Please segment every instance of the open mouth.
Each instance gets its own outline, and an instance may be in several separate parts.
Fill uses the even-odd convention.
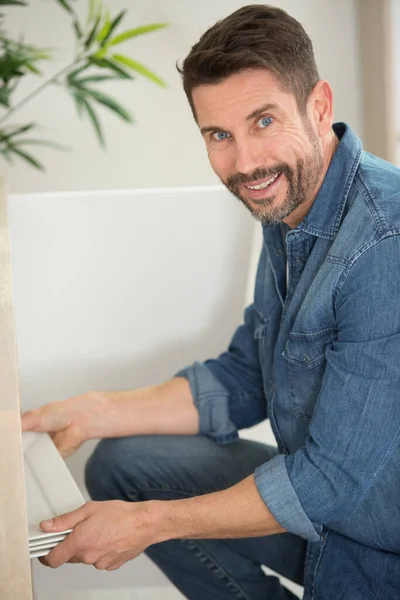
[[[282,174],[280,172],[269,179],[259,184],[253,185],[245,184],[245,187],[252,190],[262,190],[266,189],[275,182],[277,178]]]
[[[243,184],[243,186],[247,192],[253,200],[261,200],[274,196],[278,189],[282,178],[282,171],[269,178],[250,184]]]

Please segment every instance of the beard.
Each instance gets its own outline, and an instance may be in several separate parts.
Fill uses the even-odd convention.
[[[278,223],[313,196],[322,177],[324,166],[323,154],[318,142],[317,136],[313,131],[309,131],[308,136],[310,140],[312,149],[310,154],[297,161],[293,168],[283,161],[270,168],[258,168],[249,175],[238,173],[228,178],[226,182],[221,180],[227,188],[251,213],[253,217],[265,226]],[[270,178],[279,174],[287,180],[287,190],[284,200],[274,207],[275,195],[255,200],[246,199],[240,192],[240,186],[253,181]]]

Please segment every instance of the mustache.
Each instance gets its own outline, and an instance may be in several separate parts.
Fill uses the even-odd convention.
[[[251,174],[238,173],[227,178],[227,183],[228,187],[232,188],[236,188],[240,185],[263,179],[269,178],[279,174],[280,173],[284,174],[290,179],[292,175],[292,169],[285,163],[281,163],[271,168],[266,169],[264,168],[258,168],[254,170]]]

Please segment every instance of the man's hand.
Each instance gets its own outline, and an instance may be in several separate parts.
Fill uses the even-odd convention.
[[[132,390],[112,391],[92,391],[66,400],[53,402],[30,411],[22,415],[22,431],[32,431],[49,433],[62,456],[66,457],[72,454],[85,440],[96,438],[122,437],[136,435],[196,435],[199,430],[199,415],[194,403],[189,383],[184,377],[177,377],[162,384]]]
[[[149,501],[134,503],[118,501],[88,502],[77,510],[54,518],[52,527],[41,521],[41,528],[47,532],[56,533],[69,529],[73,529],[66,539],[50,552],[47,556],[40,559],[43,564],[56,568],[68,562],[75,563],[80,562],[94,566],[98,569],[114,570],[141,554],[150,545],[172,539],[214,539],[255,537],[280,533],[286,531],[275,519],[263,501],[257,489],[253,474],[232,487],[221,491],[190,498],[166,501]]]
[[[98,569],[111,571],[119,568],[126,562],[133,559],[143,552],[148,546],[161,540],[156,538],[157,526],[154,517],[156,512],[151,509],[156,504],[152,501],[137,503],[131,503],[116,500],[112,501],[89,502],[76,510],[54,518],[52,527],[46,525],[46,521],[41,522],[41,526],[44,531],[54,533],[73,528],[73,532],[46,556],[39,559],[42,564],[55,568],[67,563],[83,563],[89,565],[93,565]]]
[[[67,400],[53,402],[34,410],[29,411],[22,415],[22,431],[32,431],[49,433],[60,453],[64,458],[75,452],[84,441],[94,437],[101,437],[106,420],[107,400],[105,396],[99,392],[90,392]]]

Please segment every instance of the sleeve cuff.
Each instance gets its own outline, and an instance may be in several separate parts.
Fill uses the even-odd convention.
[[[193,365],[185,368],[176,373],[174,377],[185,377],[189,382],[195,405],[199,413],[199,434],[205,435],[212,438],[219,444],[226,444],[238,439],[238,434],[236,428],[230,419],[229,410],[229,395],[224,386],[220,383],[206,366],[199,362],[195,362]]]
[[[278,523],[288,531],[312,542],[320,541],[323,527],[320,525],[314,525],[307,516],[302,507],[289,477],[285,460],[285,455],[279,454],[267,462],[259,466],[255,471],[255,482],[258,490],[262,498],[270,511]]]

